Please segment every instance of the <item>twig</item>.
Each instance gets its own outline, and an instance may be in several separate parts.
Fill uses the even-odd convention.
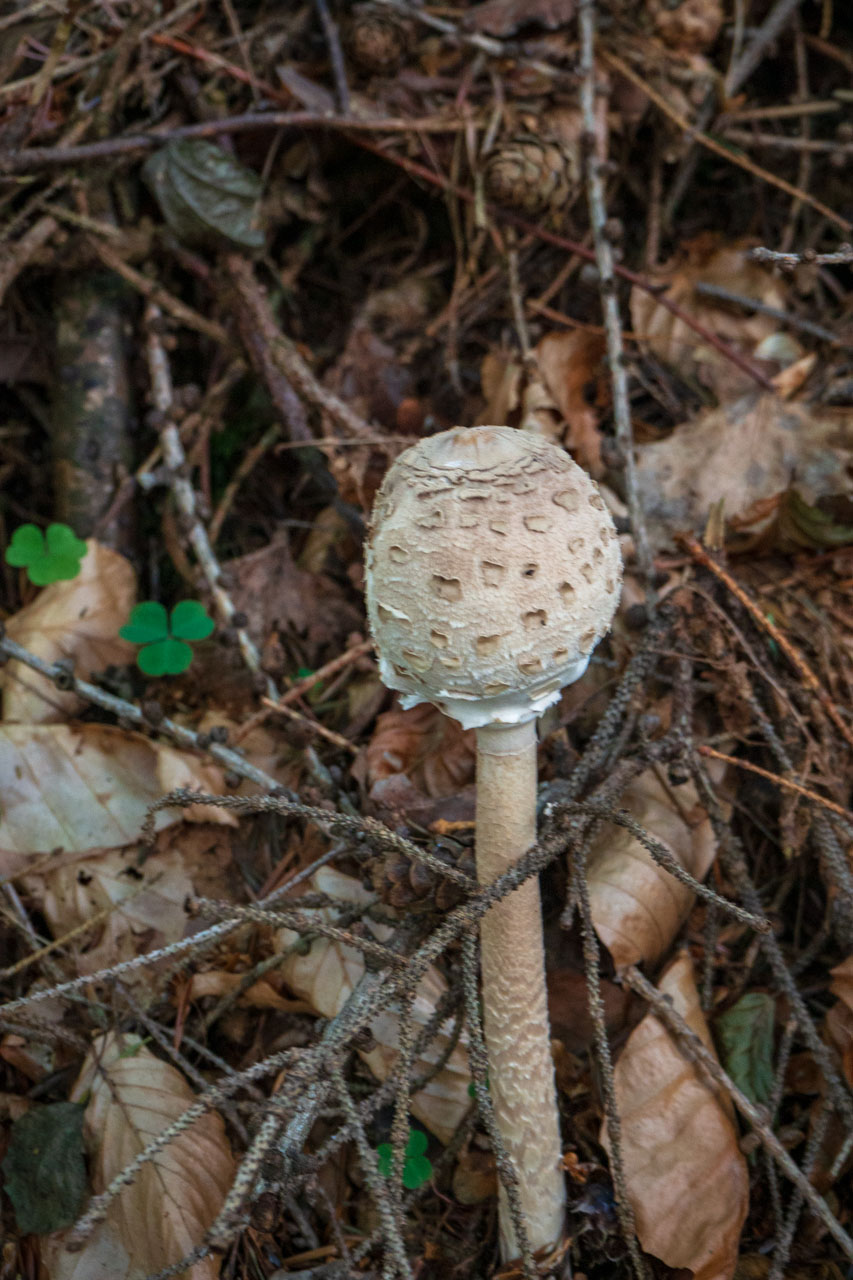
[[[696,561],[715,575],[745,608],[759,627],[775,641],[811,692],[816,696],[832,722],[842,735],[849,746],[853,747],[853,732],[844,720],[835,704],[823,688],[818,679],[798,650],[739,585],[713,558],[691,534],[680,534],[678,540]]]
[[[604,1100],[611,1154],[611,1164],[618,1217],[623,1237],[629,1251],[637,1280],[645,1280],[648,1272],[637,1242],[635,1218],[627,1187],[627,1181],[622,1154],[621,1121],[616,1096],[614,1071],[607,1032],[605,1009],[601,989],[600,951],[592,914],[587,877],[588,841],[579,841],[572,855],[576,898],[581,917],[585,974],[589,1012],[594,1028],[599,1074]]]
[[[725,96],[731,98],[740,89],[760,63],[768,47],[780,34],[802,4],[802,0],[777,0],[776,4],[735,63],[729,68],[725,82]]]
[[[76,146],[23,148],[0,157],[0,174],[13,174],[60,166],[76,166],[87,162],[152,150],[174,140],[204,138],[262,129],[338,129],[349,132],[410,134],[414,128],[421,133],[450,133],[466,131],[472,124],[465,118],[436,116],[413,120],[396,117],[336,117],[308,111],[255,112],[158,131],[129,135]]]
[[[836,251],[822,254],[809,250],[799,253],[785,253],[764,247],[756,247],[748,251],[747,256],[750,260],[778,266],[785,270],[792,270],[801,265],[815,265],[819,266],[836,265],[845,265],[853,262],[853,245],[842,243]]]
[[[290,706],[309,692],[318,684],[337,674],[356,661],[372,652],[374,645],[372,640],[365,640],[355,644],[308,675],[289,688],[273,703],[268,703],[265,709],[256,713],[237,728],[232,736],[232,742],[236,745],[269,716],[271,712]]]
[[[756,774],[780,787],[795,793],[849,820],[853,820],[853,812],[807,788],[797,783],[773,773],[748,761],[721,752],[707,745],[701,745],[696,748],[699,754],[719,760],[733,766]]]
[[[321,23],[329,53],[338,107],[343,116],[348,115],[350,110],[350,97],[345,63],[337,26],[329,11],[326,0],[314,0],[314,5]]]
[[[234,340],[224,327],[195,311],[157,282],[133,268],[113,248],[98,237],[91,236],[89,240],[89,246],[105,265],[117,273],[153,305],[157,306],[179,323],[226,347],[232,346]]]
[[[8,289],[20,273],[49,241],[58,229],[58,222],[53,216],[44,215],[25,231],[19,240],[10,244],[7,240],[0,268],[0,305]]]
[[[356,437],[377,434],[377,428],[372,427],[345,403],[321,384],[298,351],[296,345],[281,330],[272,314],[263,291],[256,278],[251,262],[241,254],[232,253],[225,256],[225,265],[232,283],[256,323],[268,350],[261,362],[264,376],[269,364],[287,379],[302,397],[329,415],[343,430]]]
[[[853,345],[849,340],[840,338],[837,334],[812,321],[803,318],[754,298],[732,292],[722,286],[707,282],[697,281],[693,286],[696,293],[736,305],[749,310],[772,317],[786,327],[798,329],[834,346],[840,346],[850,350]]]
[[[187,536],[195,552],[217,610],[226,624],[232,624],[236,611],[230,596],[221,583],[222,571],[197,512],[194,488],[186,477],[187,467],[185,455],[178,430],[172,418],[173,406],[172,380],[167,357],[157,328],[161,313],[154,303],[146,308],[148,361],[154,405],[161,418],[159,432],[164,461],[169,471],[169,482],[179,509],[188,522]],[[260,656],[245,627],[235,627],[237,640],[246,665],[255,674],[261,673]],[[270,675],[263,673],[269,697],[277,698],[277,689]]]
[[[596,151],[595,0],[581,0],[578,15],[581,46],[580,65],[581,76],[580,97],[583,120],[586,180],[587,193],[604,318],[612,393],[615,433],[624,469],[626,493],[638,564],[644,583],[647,604],[651,612],[655,606],[654,565],[638,490],[628,385],[618,298],[614,278],[614,257],[606,227],[607,216],[600,164]]]
[[[762,133],[728,127],[725,131],[725,137],[732,142],[744,147],[762,147],[776,150],[818,154],[843,155],[853,155],[853,143],[823,139],[813,139],[784,134]],[[841,226],[842,220],[836,215],[833,220]],[[847,223],[845,230],[850,230],[851,223]],[[798,198],[803,199],[802,191]]]
[[[816,1215],[843,1250],[846,1257],[853,1260],[853,1240],[841,1226],[824,1201],[794,1162],[766,1122],[761,1112],[730,1078],[707,1048],[672,1005],[644,976],[635,966],[631,966],[621,974],[621,981],[632,990],[647,1000],[659,1020],[667,1029],[686,1056],[701,1068],[713,1084],[721,1087],[728,1095],[741,1115],[748,1121],[782,1170],[798,1189]]]

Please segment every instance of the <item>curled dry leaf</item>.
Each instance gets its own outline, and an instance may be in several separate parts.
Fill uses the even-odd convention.
[[[655,862],[648,851],[627,829],[606,823],[594,842],[590,857],[588,879],[593,920],[598,934],[619,969],[631,964],[654,963],[667,951],[693,904],[694,893]],[[677,862],[697,880],[702,880],[714,860],[716,849],[708,816],[699,806],[695,787],[690,782],[670,791],[662,784],[653,770],[647,770],[625,790],[621,807],[654,838],[664,845]]]
[[[323,938],[315,938],[307,955],[291,954],[279,970],[293,992],[307,1001],[322,1017],[336,1017],[366,970],[364,960],[358,949]],[[466,1048],[467,1039],[464,1030],[441,1070],[411,1100],[410,1112],[443,1142],[449,1142],[472,1102],[467,1090],[470,1078]],[[394,1009],[383,1010],[369,1026],[377,1045],[372,1051],[359,1054],[380,1081],[391,1073],[397,1058],[399,1039],[399,1016]],[[366,904],[376,900],[359,882],[331,868],[321,868],[312,878],[312,888],[344,902]],[[412,1012],[418,1028],[429,1022],[447,989],[443,976],[431,965],[418,986]],[[446,1050],[452,1026],[446,1023],[414,1066],[415,1076],[427,1072]],[[277,933],[276,948],[283,951],[297,942],[297,934],[284,928]],[[392,930],[368,921],[368,926],[375,939],[385,941]],[[336,912],[325,909],[318,914],[333,923]]]
[[[665,545],[674,529],[702,529],[712,506],[722,500],[726,518],[740,517],[746,524],[751,510],[789,488],[792,476],[796,476],[798,493],[808,502],[849,489],[848,468],[853,460],[853,413],[828,412],[754,391],[735,401],[699,415],[663,441],[642,445],[637,450],[637,486],[652,538],[659,545]],[[775,503],[764,513],[769,521],[776,509]]]
[[[478,417],[478,423],[514,425],[565,445],[582,467],[596,477],[603,475],[599,427],[600,406],[608,394],[603,376],[604,339],[600,335],[578,330],[552,332],[545,335],[534,350],[535,368],[527,369],[504,351],[488,353],[481,364],[481,383],[486,405]]]
[[[87,724],[79,725],[0,725],[0,794],[4,795],[0,818],[0,866],[4,875],[21,868],[35,855],[56,852],[81,854],[93,849],[121,847],[138,840],[149,805],[175,786],[188,786],[218,795],[224,788],[220,769],[181,752],[112,726]],[[166,810],[155,815],[158,830],[196,813],[203,821],[235,823],[232,814],[206,806],[195,806],[192,811]]]
[[[269,979],[264,978],[257,981],[240,994],[239,1004],[262,1009],[273,1009],[280,1012],[312,1012],[311,1007],[302,1001],[284,998]],[[192,975],[188,999],[195,1000],[207,997],[222,997],[231,994],[242,982],[244,974],[222,970],[210,970]]]
[[[136,598],[135,574],[128,560],[91,539],[76,578],[47,585],[34,600],[5,623],[7,636],[46,662],[73,661],[75,674],[84,679],[111,664],[123,664],[132,661],[135,649],[117,635]],[[85,703],[72,692],[61,692],[50,680],[12,660],[0,672],[0,688],[3,692],[3,717],[6,722],[35,723],[60,723],[77,713]]]
[[[630,1035],[615,1068],[616,1105],[621,1119],[621,1140],[628,1192],[643,1249],[673,1268],[690,1268],[695,1280],[730,1280],[737,1264],[738,1243],[748,1207],[749,1176],[727,1098],[715,1091],[681,1053],[661,1023],[650,1012]],[[701,1010],[690,958],[685,953],[677,957],[662,977],[657,987],[712,1052],[711,1036]],[[601,1140],[610,1149],[606,1125]]]
[[[138,867],[136,849],[114,850],[67,864],[44,875],[26,876],[25,886],[47,918],[53,937],[61,937],[105,910],[110,913],[93,928],[76,938],[76,967],[80,974],[92,972],[181,939],[188,919],[184,904],[194,888],[184,869],[182,857],[177,849],[157,854]]]
[[[602,361],[605,351],[605,342],[602,335],[579,330],[546,334],[537,345],[535,352],[538,367],[545,385],[559,409],[566,426],[562,441],[579,464],[594,477],[600,478],[604,472],[601,455],[600,414],[600,396],[606,395],[602,383]]]
[[[369,786],[395,775],[405,774],[416,788],[429,797],[450,796],[473,781],[476,757],[476,748],[473,731],[464,731],[457,721],[450,719],[429,703],[408,710],[397,707],[378,717],[374,734],[367,748],[367,773]]]
[[[63,1246],[68,1232],[57,1233],[43,1241],[43,1260],[51,1280],[79,1280],[109,1276],[111,1280],[136,1280],[176,1262],[198,1245],[219,1211],[234,1177],[235,1165],[219,1115],[207,1112],[141,1169],[110,1208],[106,1221],[90,1238],[81,1252],[71,1253]],[[161,1131],[178,1118],[195,1100],[193,1092],[177,1070],[148,1051],[137,1036],[110,1033],[96,1038],[71,1094],[74,1101],[88,1100],[84,1123],[93,1148],[92,1181],[98,1194]],[[192,1280],[213,1280],[219,1273],[219,1260],[209,1257],[182,1274]]]

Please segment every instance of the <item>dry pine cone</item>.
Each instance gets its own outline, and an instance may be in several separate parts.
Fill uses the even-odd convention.
[[[376,889],[383,901],[398,909],[435,909],[444,912],[459,904],[464,896],[460,886],[438,874],[423,864],[399,854],[391,853],[374,868],[374,880]],[[439,841],[435,853],[475,880],[476,876],[474,857],[469,849],[449,849]]]
[[[518,212],[530,215],[562,209],[570,204],[579,186],[579,165],[576,153],[556,139],[525,133],[511,136],[493,149],[485,160],[484,183],[487,198]]]
[[[356,63],[365,71],[381,74],[393,72],[401,65],[407,55],[412,36],[412,28],[404,17],[387,8],[371,4],[365,4],[357,7],[352,16],[347,41],[351,55]]]

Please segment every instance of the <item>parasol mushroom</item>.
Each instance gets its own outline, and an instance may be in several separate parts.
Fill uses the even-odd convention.
[[[510,428],[485,426],[447,430],[407,449],[390,468],[375,501],[366,564],[367,609],[384,683],[403,694],[404,708],[427,700],[477,734],[476,862],[479,882],[487,885],[511,868],[536,840],[536,717],[585,671],[593,647],[609,627],[620,591],[621,557],[613,523],[594,482],[559,448],[538,436]],[[564,1197],[559,1122],[548,1024],[539,884],[533,877],[487,912],[480,925],[484,1026],[496,1122],[516,1169],[529,1242],[534,1250],[558,1241],[564,1225]],[[520,1252],[504,1195],[499,1206],[502,1255],[507,1260]]]

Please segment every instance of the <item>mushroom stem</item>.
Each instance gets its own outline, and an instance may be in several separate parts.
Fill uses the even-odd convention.
[[[539,881],[535,876],[488,910],[481,923],[481,941],[484,1029],[490,1068],[489,1078],[497,1125],[518,1175],[520,1195],[531,1248],[535,1250],[560,1240],[564,1221],[565,1189],[561,1167],[561,1143],[547,1008]],[[533,719],[521,724],[477,728],[476,862],[479,882],[487,885],[511,868],[536,840],[536,725]],[[518,1257],[519,1249],[503,1190],[498,1205],[503,1260]]]

